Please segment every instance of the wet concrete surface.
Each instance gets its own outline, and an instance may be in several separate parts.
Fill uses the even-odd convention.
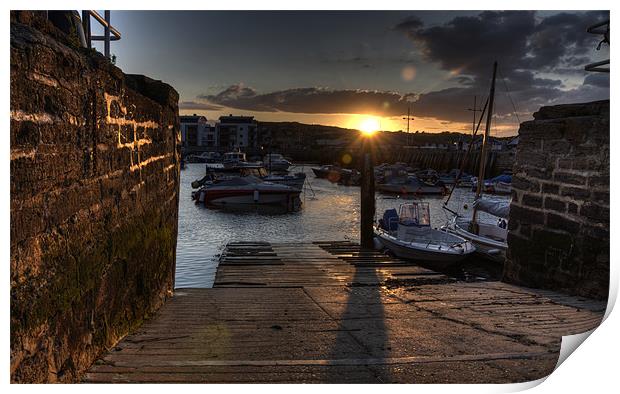
[[[591,300],[514,286],[495,281],[468,282],[404,262],[359,251],[358,247],[350,243],[288,244],[247,243],[232,245],[225,251],[212,289],[177,289],[175,295],[156,316],[123,340],[92,367],[85,377],[85,382],[326,383],[504,383],[536,380],[551,373],[558,359],[561,336],[589,330],[599,324],[606,305]],[[409,279],[399,284],[397,277]]]

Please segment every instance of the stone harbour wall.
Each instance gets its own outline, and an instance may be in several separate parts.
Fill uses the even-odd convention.
[[[74,47],[75,43],[33,12],[11,12],[10,39],[10,213],[11,343],[10,372],[12,382],[74,382],[102,351],[109,348],[156,310],[173,291],[177,224],[180,145],[177,91],[168,85],[139,75],[126,75],[96,51]]]
[[[508,259],[504,268],[504,281],[532,287],[553,289],[572,294],[602,299],[607,299],[609,286],[609,253],[610,249],[609,226],[610,139],[609,100],[582,104],[561,105],[541,108],[534,116],[534,120],[522,123],[519,132],[520,137],[514,168],[512,202],[510,210]]]

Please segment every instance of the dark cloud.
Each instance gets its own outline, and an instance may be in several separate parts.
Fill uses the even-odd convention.
[[[609,18],[609,13],[605,11],[593,11],[582,13],[569,13],[565,12],[546,17],[536,26],[533,33],[529,36],[527,57],[524,62],[528,67],[546,70],[565,65],[584,66],[589,60],[588,54],[592,54],[600,38],[594,35],[586,33],[588,27],[598,22]]]
[[[196,110],[219,110],[223,107],[216,105],[215,105],[208,103],[192,101],[183,101],[179,103],[179,109]]]
[[[508,77],[516,70],[533,72],[554,71],[554,68],[581,63],[581,69],[601,38],[585,32],[587,27],[610,16],[607,11],[598,11],[574,13],[561,13],[538,19],[535,11],[486,11],[474,16],[458,16],[442,25],[427,27],[417,18],[409,18],[396,25],[395,29],[404,33],[419,47],[426,58],[439,64],[441,68],[452,71],[456,70],[461,74],[477,77],[488,74],[492,61],[498,60]]]
[[[497,59],[503,64],[517,65],[523,62],[523,56],[527,50],[528,37],[535,31],[535,11],[508,11],[504,12],[486,11],[476,16],[458,16],[444,24],[425,28],[419,20],[412,22],[412,19],[405,20],[396,26],[397,30],[404,32],[421,50],[426,58],[439,64],[441,68],[461,74],[477,76],[488,74],[492,62]]]
[[[414,99],[415,95],[394,93],[396,92],[364,90],[336,90],[315,87],[291,89],[261,94],[251,88],[240,85],[233,85],[216,95],[202,95],[198,97],[214,104],[239,109],[256,111],[304,113],[323,113],[327,114],[346,113],[363,113],[384,116],[400,115],[407,112],[407,104]]]
[[[583,85],[588,85],[600,87],[609,89],[610,83],[609,73],[592,73],[587,76],[584,80]]]
[[[423,23],[418,17],[414,16],[410,16],[399,23],[394,27],[395,30],[402,31],[406,33],[408,33],[411,31],[415,31],[420,28],[423,27]]]
[[[487,96],[493,61],[497,60],[499,64],[497,87],[496,113],[499,119],[508,119],[514,115],[513,101],[518,113],[529,115],[541,106],[571,102],[604,99],[609,97],[609,82],[598,76],[588,75],[582,87],[570,89],[565,86],[564,79],[573,80],[586,76],[584,66],[597,56],[595,48],[601,38],[585,32],[587,27],[610,16],[607,11],[560,13],[538,19],[534,11],[486,11],[474,16],[459,16],[441,25],[426,27],[418,18],[409,18],[396,25],[395,29],[405,34],[428,60],[435,62],[441,68],[459,75],[453,79],[461,86],[420,95],[415,107],[418,114],[456,121],[465,121],[472,116],[464,110],[464,106],[471,102],[474,95]]]

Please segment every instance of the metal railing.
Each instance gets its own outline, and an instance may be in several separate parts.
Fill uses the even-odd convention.
[[[610,21],[609,19],[590,26],[587,30],[588,33],[599,35],[603,35],[603,39],[599,43],[596,49],[600,50],[602,43],[610,44]],[[605,60],[589,64],[585,66],[585,70],[587,71],[604,72],[609,73],[611,68],[607,67],[601,67],[610,64],[610,58]]]
[[[92,48],[92,41],[104,41],[104,55],[109,59],[111,59],[110,52],[110,41],[117,41],[121,39],[121,33],[110,24],[110,10],[104,10],[104,18],[96,10],[82,10],[82,21],[86,42],[88,48]],[[91,35],[91,16],[104,28],[104,35]]]

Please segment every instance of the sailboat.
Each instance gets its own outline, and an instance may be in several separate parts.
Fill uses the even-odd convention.
[[[454,216],[443,228],[475,244],[476,252],[487,259],[498,262],[504,262],[507,250],[508,220],[509,202],[486,199],[482,197],[484,178],[484,172],[486,164],[487,148],[493,114],[493,109],[497,68],[497,61],[493,67],[493,74],[489,98],[484,108],[477,128],[473,129],[472,142],[479,127],[488,104],[488,109],[479,166],[479,173],[477,178],[476,191],[473,214],[471,219],[464,218],[448,208],[447,204],[452,194],[452,191],[444,204],[444,209],[452,212]],[[483,222],[479,220],[479,211],[484,211],[498,218],[496,223]],[[462,174],[463,166],[460,168]]]

